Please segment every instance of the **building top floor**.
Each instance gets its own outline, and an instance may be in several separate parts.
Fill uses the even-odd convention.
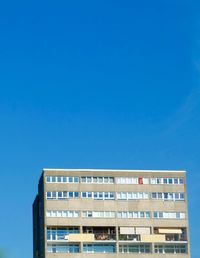
[[[185,179],[186,171],[182,170],[122,170],[100,169],[52,169],[44,168],[43,171],[44,182],[47,183],[87,183],[91,184],[95,183],[104,184],[158,184],[179,185],[185,185]]]

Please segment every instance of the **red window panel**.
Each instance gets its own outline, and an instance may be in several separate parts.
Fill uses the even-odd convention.
[[[138,182],[139,184],[143,184],[143,178],[138,178]]]

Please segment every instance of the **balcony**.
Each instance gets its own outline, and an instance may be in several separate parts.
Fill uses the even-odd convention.
[[[116,241],[116,235],[115,228],[113,227],[83,227],[83,234],[94,234],[94,241]]]
[[[116,235],[114,234],[110,234],[100,233],[96,233],[98,234],[94,234],[94,237],[96,241],[116,241]]]
[[[167,234],[165,235],[165,239],[168,243],[168,241],[176,241],[174,242],[179,241],[181,242],[182,241],[187,241],[187,238],[186,237],[181,235],[182,234]]]
[[[140,241],[140,235],[132,235],[129,234],[125,235],[119,235],[119,241],[136,241],[134,242]]]
[[[163,235],[165,237],[165,241],[168,242],[187,242],[187,233],[186,228],[155,228],[154,230],[154,234],[157,235]]]

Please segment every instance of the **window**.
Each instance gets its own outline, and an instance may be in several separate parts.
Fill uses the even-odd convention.
[[[79,177],[73,177],[69,176],[71,177],[61,176],[46,176],[46,182],[49,183],[79,183]]]
[[[69,198],[73,198],[73,192],[69,192],[68,195]]]
[[[52,182],[55,183],[56,181],[56,177],[54,176],[50,177],[52,178]]]
[[[91,183],[92,182],[92,178],[91,177],[87,177],[86,180],[87,183]]]
[[[149,178],[143,178],[143,184],[149,184]]]
[[[79,196],[79,192],[68,192],[68,198],[78,198]]]
[[[49,176],[46,177],[46,181],[47,183],[51,182],[51,177]]]
[[[149,184],[149,178],[145,178],[139,177],[140,178],[135,177],[137,178],[133,177],[116,177],[116,184]]]
[[[84,183],[100,184],[113,184],[114,182],[114,177],[100,177],[94,176],[96,177],[81,177],[81,182]]]
[[[78,253],[80,252],[80,248],[78,244],[58,244],[54,245],[48,245],[47,248],[48,253]]]
[[[96,200],[110,200],[114,199],[114,192],[82,192],[82,198],[92,198]]]
[[[117,212],[117,217],[120,218],[128,218],[130,219],[135,218],[133,219],[138,218],[150,218],[150,212],[146,211],[148,212],[144,211],[134,211],[136,212],[132,211],[134,212],[128,211],[130,212],[124,211],[120,212]]]
[[[87,193],[86,192],[82,192],[82,198],[86,198],[87,197]]]
[[[169,245],[155,245],[154,250],[155,248],[155,253],[160,253],[165,254],[170,253],[174,254],[181,253],[187,253],[187,245],[180,244],[178,245],[171,244]]]
[[[109,177],[109,183],[112,184],[114,183],[114,178],[113,177]]]
[[[62,191],[57,192],[53,191],[54,192],[47,192],[46,195],[46,199],[50,199],[61,200],[69,198],[79,198],[79,192],[65,192],[67,191],[60,192]]]
[[[171,178],[169,178],[168,181],[169,184],[173,184],[173,179]]]
[[[53,191],[52,194],[52,199],[57,199],[57,192]]]
[[[83,213],[82,211],[82,215],[83,217],[102,218],[115,218],[115,212],[107,211],[84,211]]]
[[[174,178],[174,184],[178,184],[178,178]]]
[[[61,199],[62,197],[62,192],[58,192],[58,199]]]
[[[98,183],[103,183],[103,177],[99,177],[98,179]]]
[[[184,184],[184,179],[182,178],[151,178],[151,184]]]
[[[63,183],[66,183],[67,181],[67,177],[64,176],[63,179]]]
[[[151,178],[151,184],[156,184],[156,178]]]
[[[81,181],[82,183],[86,183],[86,177],[81,177]]]
[[[157,219],[185,219],[185,213],[175,212],[159,212],[155,211],[157,212],[153,212],[153,217]]]
[[[78,192],[74,192],[74,197],[77,198],[79,197],[79,193]]]
[[[79,183],[79,178],[78,177],[74,177],[74,183]]]
[[[52,192],[47,192],[46,195],[47,199],[51,199],[52,197]]]
[[[115,245],[116,244],[83,244],[83,252],[86,253],[115,253],[116,248]]]
[[[104,177],[104,183],[108,183],[109,181],[108,182],[108,177]]]
[[[77,227],[68,227],[58,228],[54,227],[56,228],[47,228],[48,241],[49,240],[65,240],[67,235],[72,234],[76,234],[80,232],[79,228]]]
[[[142,192],[117,192],[116,195],[117,199],[121,200],[125,200],[129,199],[127,200],[142,199],[147,199],[149,198],[148,193]]]
[[[69,183],[73,183],[73,177],[69,177],[68,180]]]
[[[119,245],[119,252],[122,253],[151,253],[151,248],[150,244],[131,244],[129,245]]]
[[[57,182],[60,183],[61,181],[61,177],[59,175],[57,178]]]
[[[165,201],[184,201],[184,193],[156,193],[158,192],[154,193],[151,194],[152,198],[153,199],[157,199],[159,200],[163,199]]]

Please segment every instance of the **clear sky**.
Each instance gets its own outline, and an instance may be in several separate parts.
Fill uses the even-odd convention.
[[[32,258],[32,205],[37,189],[37,184],[42,168],[94,168],[137,169],[187,169],[192,258],[199,258],[200,208],[200,128],[200,88],[199,84],[200,66],[200,20],[198,16],[200,12],[200,2],[196,0],[155,0],[127,1],[123,0],[89,1],[50,1],[16,1],[1,1],[0,8],[0,165],[1,176],[0,199],[1,204],[0,221],[0,247],[8,258]]]

